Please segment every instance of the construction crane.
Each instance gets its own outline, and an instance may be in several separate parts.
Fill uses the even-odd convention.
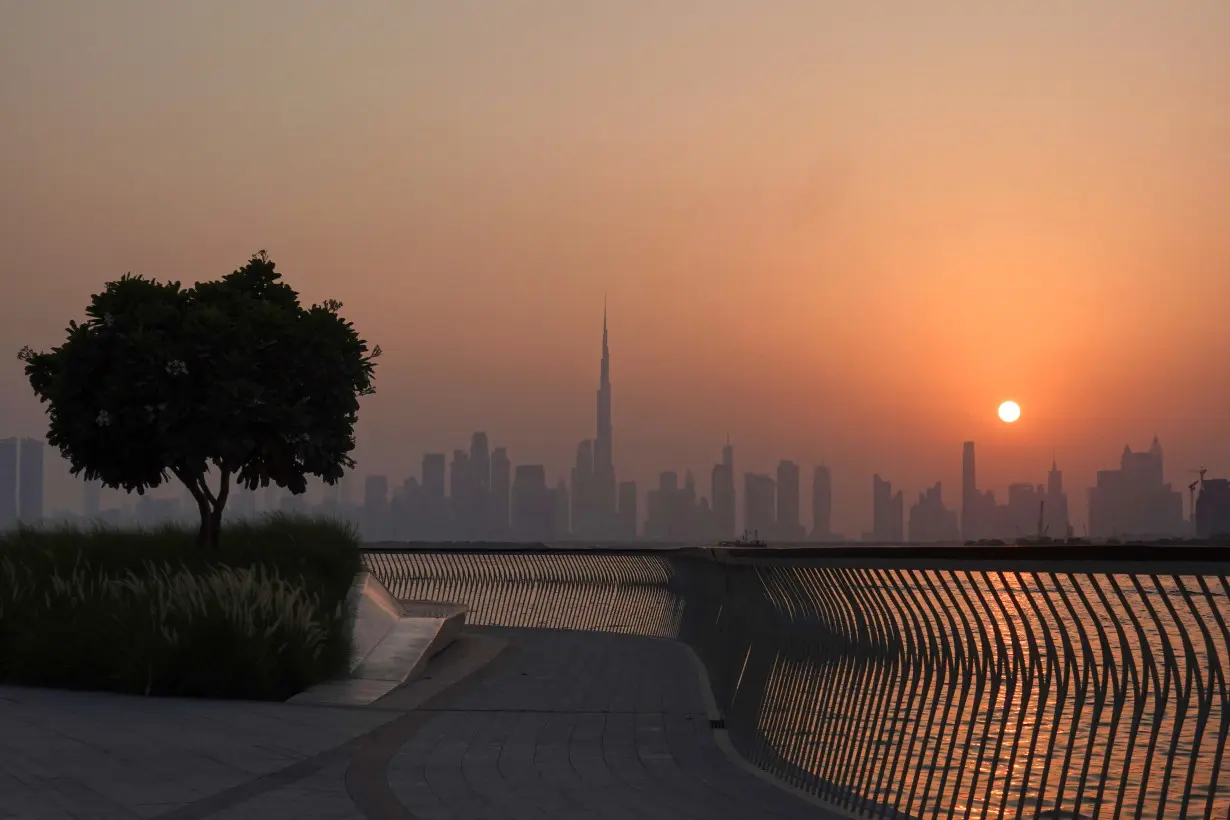
[[[1202,467],[1194,470],[1190,470],[1187,472],[1198,474],[1198,478],[1188,485],[1189,495],[1190,522],[1194,527],[1196,518],[1195,501],[1195,493],[1198,486],[1202,488],[1207,469]]]

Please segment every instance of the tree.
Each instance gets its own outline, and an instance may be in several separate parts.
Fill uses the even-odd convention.
[[[254,489],[272,484],[303,494],[309,474],[334,485],[351,466],[359,397],[373,393],[374,360],[379,356],[338,313],[342,304],[332,300],[305,309],[262,250],[243,267],[220,279],[185,288],[178,282],[163,283],[127,274],[92,297],[84,323],[70,322],[65,343],[43,354],[24,347],[19,355],[36,396],[48,405],[49,441],[69,461],[72,474],[140,495],[176,476],[188,489],[200,511],[199,545],[217,545],[221,518],[232,482]],[[217,471],[216,489],[206,480],[211,466]]]

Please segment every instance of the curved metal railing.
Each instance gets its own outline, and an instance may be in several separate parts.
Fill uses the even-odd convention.
[[[613,631],[677,638],[691,644],[705,663],[727,727],[740,753],[777,776],[851,812],[879,817],[1009,818],[1058,817],[1227,817],[1230,813],[1230,774],[1224,750],[1230,723],[1227,670],[1230,653],[1230,560],[1210,549],[1038,551],[1014,548],[969,550],[846,549],[821,551],[488,549],[480,551],[369,550],[366,565],[401,598],[466,603],[472,623]]]

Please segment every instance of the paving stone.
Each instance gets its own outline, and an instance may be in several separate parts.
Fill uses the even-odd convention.
[[[388,775],[392,790],[411,813],[424,819],[477,820],[490,817],[525,817],[672,820],[679,818],[714,820],[753,818],[830,818],[834,816],[760,779],[731,760],[716,744],[705,708],[695,661],[684,647],[669,641],[614,634],[483,627],[481,632],[508,640],[514,648],[497,667],[432,716],[420,733],[435,740],[432,745],[412,737],[391,760]]]
[[[439,708],[405,720],[395,708],[353,709],[302,705],[157,699],[0,687],[0,820],[385,820],[388,804],[375,815],[360,807],[376,804],[355,790],[385,783],[409,813],[420,820],[626,820],[705,820],[833,817],[748,772],[718,748],[708,721],[694,659],[683,647],[670,641],[606,633],[484,628],[478,634],[512,643],[512,649]],[[392,743],[373,763],[344,744],[360,737],[362,743]],[[377,765],[352,782],[348,766]]]

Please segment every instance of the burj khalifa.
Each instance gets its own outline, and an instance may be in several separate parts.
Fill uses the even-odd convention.
[[[604,536],[610,536],[616,528],[616,476],[613,461],[612,394],[610,376],[610,357],[606,308],[604,303],[603,320],[602,355],[600,366],[600,381],[597,393],[597,428],[594,446],[594,473],[593,496],[595,522]]]

